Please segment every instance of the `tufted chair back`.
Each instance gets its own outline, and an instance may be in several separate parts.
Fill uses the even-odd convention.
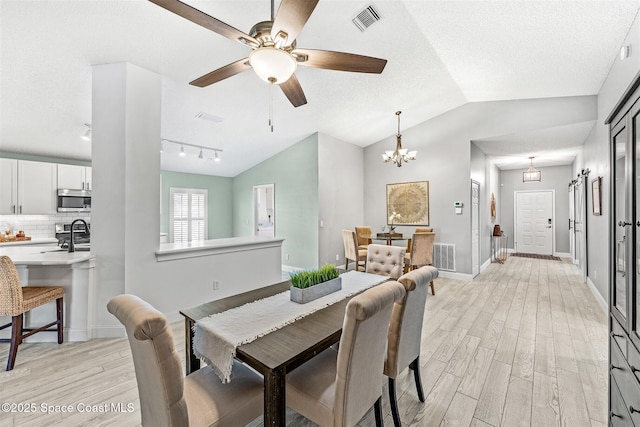
[[[390,277],[397,280],[403,273],[404,260],[406,249],[402,247],[374,244],[372,244],[367,247],[367,255],[366,272]]]

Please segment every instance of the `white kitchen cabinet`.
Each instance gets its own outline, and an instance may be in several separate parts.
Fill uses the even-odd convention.
[[[91,190],[91,167],[79,166],[74,165],[58,164],[57,174],[58,188],[62,189]]]
[[[57,192],[57,164],[41,162],[18,160],[18,178],[17,182],[18,186],[18,202],[17,213],[22,214],[52,214],[56,213]]]
[[[7,215],[16,213],[17,205],[17,165],[18,161],[14,159],[8,159],[0,158],[0,215]]]
[[[56,213],[57,165],[52,163],[6,159],[0,159],[0,214],[51,214]]]

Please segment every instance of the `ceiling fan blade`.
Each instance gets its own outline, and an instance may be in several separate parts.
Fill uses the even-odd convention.
[[[296,49],[292,52],[294,55],[306,57],[306,60],[299,62],[298,65],[327,69],[342,71],[380,74],[386,66],[387,60],[366,56],[348,53],[309,49]]]
[[[282,90],[294,107],[298,107],[307,103],[307,101],[301,86],[298,80],[295,75],[292,75],[287,81],[279,85]]]
[[[205,87],[247,70],[252,69],[247,58],[245,58],[213,71],[194,80],[189,84],[200,87]]]
[[[249,35],[189,5],[177,0],[149,0],[152,2],[190,21],[232,40],[237,41],[245,45],[257,47],[259,44],[257,40]]]
[[[277,13],[275,17],[271,32],[272,38],[276,39],[279,32],[283,32],[287,34],[286,46],[291,45],[296,38],[314,10],[319,0],[282,0]]]

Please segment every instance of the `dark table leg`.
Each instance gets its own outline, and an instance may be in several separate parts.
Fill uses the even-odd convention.
[[[286,417],[285,372],[280,369],[275,371],[269,371],[264,374],[264,426],[279,427],[286,425]]]
[[[185,353],[186,375],[188,375],[199,369],[200,369],[200,359],[195,356],[193,352],[193,338],[194,336],[193,327],[195,323],[192,319],[185,318]]]

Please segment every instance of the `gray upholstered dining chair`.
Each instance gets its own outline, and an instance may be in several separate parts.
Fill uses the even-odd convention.
[[[358,249],[367,249],[367,246],[372,243],[372,239],[364,236],[372,236],[372,228],[369,226],[356,226],[355,229],[356,237],[357,241]]]
[[[422,233],[433,232],[433,228],[431,227],[416,227],[414,231],[414,233]],[[410,253],[411,249],[412,238],[408,238],[410,239],[407,239],[406,253]]]
[[[288,406],[319,425],[339,427],[354,426],[373,405],[377,426],[382,426],[382,411],[381,398],[383,386],[383,377],[380,373],[384,365],[387,331],[394,302],[402,298],[405,294],[404,286],[395,281],[389,281],[369,289],[356,296],[347,304],[340,343],[338,351],[329,348],[287,375],[286,393]]]
[[[366,263],[367,253],[366,249],[358,249],[355,232],[351,230],[342,230],[342,235],[345,254],[345,269],[348,270],[348,265],[350,260],[354,261],[356,272],[362,266],[364,272],[366,269]],[[362,265],[360,264],[362,261]]]
[[[424,233],[413,233],[412,240],[411,249],[409,253],[405,254],[404,271],[406,273],[411,269],[415,269],[424,266],[431,266],[433,263],[433,256],[435,233],[431,232]],[[435,290],[433,281],[431,281],[430,285],[433,296],[435,294]]]
[[[396,280],[401,276],[403,272],[405,253],[406,252],[405,248],[396,246],[375,244],[370,244],[367,249],[367,253],[366,272],[381,275],[388,276]]]
[[[384,373],[389,379],[389,390],[390,404],[395,427],[401,427],[401,422],[397,405],[396,390],[396,379],[399,373],[408,367],[413,370],[418,397],[421,402],[425,401],[420,375],[420,365],[419,360],[424,312],[427,295],[427,285],[438,276],[438,271],[435,267],[425,266],[401,276],[398,280],[404,287],[406,291],[406,295],[394,304],[388,334],[387,356],[385,362]]]
[[[263,413],[263,378],[238,362],[234,362],[232,381],[228,384],[223,384],[213,370],[207,366],[184,378],[182,364],[174,345],[174,339],[171,327],[164,315],[139,297],[125,294],[114,297],[107,305],[108,310],[125,326],[132,352],[140,399],[142,426],[239,426],[247,424]]]

